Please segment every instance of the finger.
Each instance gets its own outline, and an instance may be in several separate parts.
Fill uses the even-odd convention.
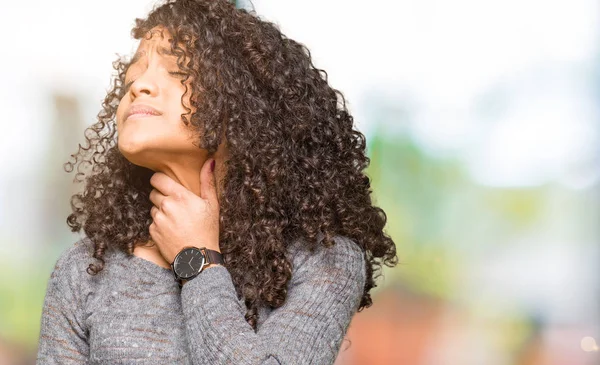
[[[161,193],[165,196],[180,197],[185,195],[188,191],[185,187],[181,185],[167,175],[161,172],[157,172],[152,175],[150,180],[150,184],[154,187]]]
[[[206,200],[212,203],[216,202],[216,198],[215,179],[214,171],[211,171],[211,165],[215,160],[212,158],[206,160],[200,172],[201,188],[201,197]]]
[[[167,197],[161,193],[156,189],[152,189],[152,191],[150,193],[149,198],[153,204],[155,206],[159,208],[161,207],[162,201]]]

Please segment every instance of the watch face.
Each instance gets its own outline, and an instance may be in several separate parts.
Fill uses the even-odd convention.
[[[191,277],[197,273],[203,266],[205,262],[205,258],[201,251],[197,249],[193,248],[188,248],[181,251],[176,258],[174,264],[174,269],[178,276],[184,279]]]

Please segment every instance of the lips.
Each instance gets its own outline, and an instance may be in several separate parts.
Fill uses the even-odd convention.
[[[136,105],[131,105],[129,109],[127,111],[125,116],[125,120],[132,116],[136,117],[151,116],[157,116],[163,114],[156,109],[148,105],[142,104],[134,104]]]

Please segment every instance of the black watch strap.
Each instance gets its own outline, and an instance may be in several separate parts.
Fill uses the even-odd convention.
[[[214,264],[219,264],[223,265],[224,263],[223,257],[221,253],[215,250],[204,248],[205,255],[208,260],[208,263],[211,264],[216,263]]]

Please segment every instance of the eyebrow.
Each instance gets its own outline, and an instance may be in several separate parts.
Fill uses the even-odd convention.
[[[171,49],[163,47],[158,47],[156,52],[160,55],[165,55],[172,56],[176,55],[171,51]],[[137,62],[146,52],[143,50],[135,53],[129,64],[131,65]]]

